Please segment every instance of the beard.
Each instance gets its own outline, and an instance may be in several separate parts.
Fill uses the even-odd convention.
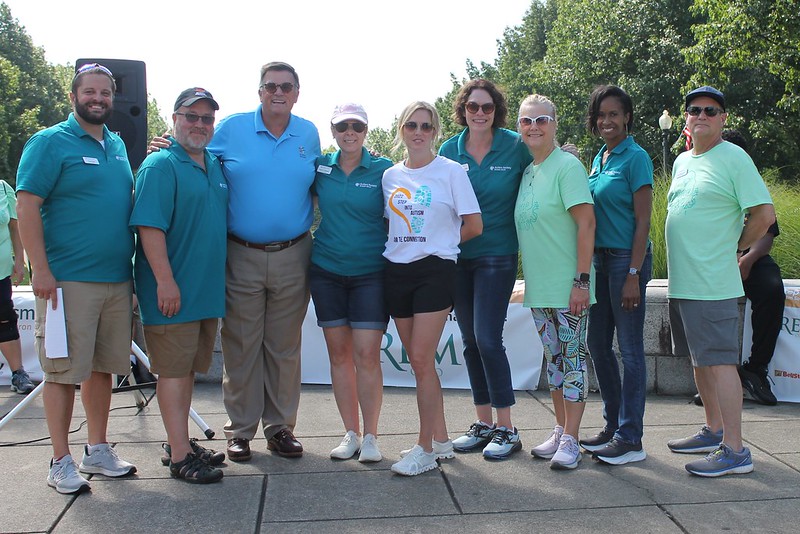
[[[99,115],[93,112],[89,111],[89,106],[76,102],[75,103],[75,112],[84,120],[89,124],[102,125],[106,123],[113,111],[110,106],[104,109],[104,111]]]

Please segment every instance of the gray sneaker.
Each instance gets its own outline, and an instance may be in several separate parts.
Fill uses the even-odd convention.
[[[491,442],[495,427],[486,425],[480,421],[473,422],[465,434],[453,440],[453,447],[455,451],[462,452],[470,452],[484,447]]]
[[[507,458],[512,454],[522,449],[522,445],[518,431],[516,427],[509,429],[505,427],[498,427],[493,433],[491,441],[487,444],[483,450],[483,457],[489,459],[503,459]]]
[[[66,455],[58,461],[51,459],[49,472],[47,479],[47,484],[58,492],[64,494],[75,494],[90,489],[90,485],[88,481],[80,475],[71,455]]]
[[[93,453],[89,454],[87,444],[84,448],[84,455],[79,468],[81,472],[91,474],[102,474],[109,477],[121,477],[135,473],[137,469],[134,465],[119,458],[118,454],[110,444],[106,443],[102,444],[98,444],[97,448]]]
[[[685,438],[670,440],[667,445],[672,452],[679,453],[706,453],[715,451],[719,446],[722,441],[723,435],[722,429],[718,432],[713,432],[709,427],[704,425],[699,432],[692,436]]]
[[[35,387],[28,374],[23,368],[12,372],[10,391],[26,395],[33,391]]]
[[[729,474],[743,474],[753,472],[753,465],[750,450],[745,446],[742,451],[737,453],[725,444],[721,443],[718,448],[702,459],[691,462],[685,465],[685,469],[690,473],[698,476],[709,477],[717,477]]]
[[[604,447],[595,451],[593,456],[602,462],[613,465],[621,465],[633,462],[643,461],[646,457],[646,453],[643,448],[641,442],[634,444],[615,437]]]

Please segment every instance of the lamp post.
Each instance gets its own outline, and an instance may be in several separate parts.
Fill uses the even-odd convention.
[[[667,159],[668,155],[667,148],[667,139],[669,130],[672,128],[673,120],[666,109],[658,119],[659,126],[662,131],[662,140],[663,158],[662,160],[663,170],[666,175],[667,172]]]

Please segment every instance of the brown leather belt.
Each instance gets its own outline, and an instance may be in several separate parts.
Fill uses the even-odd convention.
[[[242,239],[230,233],[227,234],[228,239],[243,246],[267,252],[274,252],[283,250],[294,245],[306,237],[310,233],[307,231],[302,234],[288,241],[265,243],[253,243]]]

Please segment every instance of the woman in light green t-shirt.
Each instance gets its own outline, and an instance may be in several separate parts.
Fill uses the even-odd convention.
[[[575,469],[581,458],[577,440],[587,392],[586,361],[587,354],[586,335],[589,307],[594,300],[590,279],[594,239],[595,219],[586,170],[577,158],[556,148],[555,137],[557,126],[555,105],[542,95],[530,95],[520,105],[518,129],[534,160],[523,175],[515,209],[515,219],[522,258],[525,282],[524,305],[530,308],[547,357],[547,376],[556,416],[556,426],[547,440],[532,450],[534,456],[550,459],[552,469]]]

